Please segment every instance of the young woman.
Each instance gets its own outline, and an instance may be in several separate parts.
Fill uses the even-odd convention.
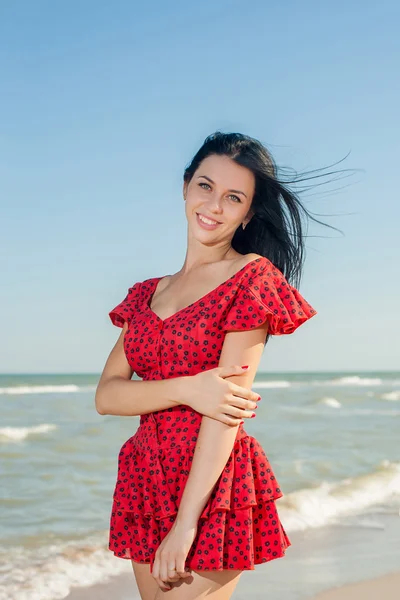
[[[317,313],[292,284],[301,274],[304,244],[302,213],[309,215],[293,192],[278,180],[276,167],[270,154],[259,141],[244,135],[216,133],[208,137],[184,173],[183,195],[187,224],[187,249],[183,266],[177,273],[134,283],[121,303],[109,313],[112,323],[123,329],[104,367],[96,392],[96,407],[99,414],[140,415],[138,431],[121,447],[111,517],[109,547],[117,557],[131,560],[142,600],[161,600],[167,591],[169,600],[196,600],[210,593],[215,600],[229,599],[243,570],[254,570],[254,566],[283,556],[291,543],[278,517],[275,501],[283,495],[263,448],[243,427],[244,419],[256,416],[258,396],[251,388],[263,350],[271,335],[289,334]],[[130,380],[135,371],[142,381]]]

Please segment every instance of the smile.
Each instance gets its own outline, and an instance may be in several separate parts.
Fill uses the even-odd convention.
[[[197,221],[201,224],[201,226],[207,229],[215,229],[220,223],[211,219],[208,218],[198,213],[196,213],[197,217]]]

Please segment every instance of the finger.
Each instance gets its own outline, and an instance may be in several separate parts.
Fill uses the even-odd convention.
[[[172,587],[170,584],[163,581],[159,578],[157,578],[156,581],[162,591],[167,591],[172,589]]]
[[[175,581],[179,580],[180,577],[175,567],[175,561],[169,561],[167,571],[167,580],[170,581]]]
[[[229,425],[233,426],[238,425],[241,421],[241,419],[235,418],[230,416],[225,412],[219,412],[214,418],[220,422],[226,425]]]
[[[233,365],[231,366],[217,367],[218,371],[218,375],[222,378],[228,377],[232,375],[241,374],[245,373],[248,369],[248,366],[245,366]]]
[[[186,571],[179,577],[183,579],[184,579],[191,576],[192,575],[190,571]]]
[[[160,555],[156,552],[154,561],[152,569],[152,574],[158,585],[163,591],[171,590],[171,586],[163,581],[160,575],[161,564],[161,560]]]
[[[235,417],[230,417],[227,415],[223,414],[220,419],[224,424],[232,426],[237,426],[241,423],[241,419],[233,418]]]
[[[160,579],[164,582],[168,582],[168,564],[167,559],[161,556],[160,559],[160,571],[159,575]]]
[[[158,554],[156,552],[155,556],[152,569],[152,573],[151,573],[156,580],[159,576],[160,563]]]
[[[232,417],[241,418],[245,417],[250,418],[254,414],[257,409],[257,405],[255,406],[249,406],[250,403],[247,401],[242,401],[242,406],[237,402],[232,403],[228,400],[222,407],[221,410],[228,415]]]
[[[256,415],[256,413],[252,411],[243,410],[238,408],[232,407],[226,407],[228,408],[224,409],[226,414],[230,417],[233,417],[238,419],[249,418],[254,418]]]
[[[229,387],[230,393],[241,398],[255,402],[257,402],[262,398],[259,394],[251,389],[241,386],[229,380]]]
[[[225,398],[225,402],[222,407],[222,411],[231,416],[239,418],[251,418],[254,413],[255,416],[255,411],[258,405],[254,403],[247,400],[233,396],[228,396]]]
[[[185,559],[183,558],[177,558],[176,561],[176,570],[178,574],[181,578],[184,578],[191,575],[190,569],[186,570],[185,567]]]
[[[179,577],[176,572],[175,565],[175,560],[172,564],[171,560],[161,558],[160,565],[160,573],[159,578],[165,583],[172,581],[178,581]]]
[[[161,589],[168,590],[166,589],[171,589],[170,583],[168,581],[168,576],[166,572],[166,567],[163,562],[162,557],[160,557],[160,561],[159,574],[157,578],[157,582]]]
[[[234,392],[230,394],[226,394],[224,398],[225,402],[228,406],[233,406],[245,410],[257,409],[258,405],[258,401],[255,401],[248,399],[242,397],[237,395]]]

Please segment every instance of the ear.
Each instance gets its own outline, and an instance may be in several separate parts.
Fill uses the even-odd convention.
[[[250,209],[247,214],[245,220],[245,221],[246,226],[251,220],[255,213],[254,212],[252,209]]]
[[[186,183],[188,182],[184,182],[183,187],[183,196],[185,200],[186,200],[188,184]]]

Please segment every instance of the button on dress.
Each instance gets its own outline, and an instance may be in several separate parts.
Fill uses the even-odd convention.
[[[121,328],[126,320],[129,326],[124,337],[124,350],[131,369],[143,380],[155,380],[192,375],[218,366],[225,335],[229,331],[242,331],[258,327],[268,319],[270,333],[274,335],[290,334],[317,313],[295,288],[289,284],[281,272],[266,258],[260,257],[249,262],[232,276],[199,299],[165,319],[159,318],[149,306],[161,276],[133,284],[122,302],[109,312],[112,323]],[[156,550],[174,523],[191,466],[203,415],[184,404],[173,407],[141,415],[138,430],[121,447],[118,457],[118,470],[112,503],[109,538],[109,549],[118,557],[153,566]],[[253,570],[256,565],[284,556],[291,543],[279,518],[275,501],[283,494],[264,450],[256,438],[247,434],[241,423],[230,456],[199,519],[197,534],[184,565],[194,570],[221,570],[230,569]]]

